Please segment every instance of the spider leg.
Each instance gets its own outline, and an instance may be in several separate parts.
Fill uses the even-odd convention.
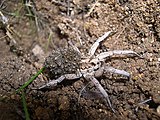
[[[87,91],[85,90],[87,86],[88,86],[90,82],[88,82],[80,91],[78,98],[78,103],[80,101],[80,97],[81,97],[83,91]]]
[[[62,82],[62,81],[66,79],[67,80],[74,80],[79,78],[83,76],[82,75],[81,73],[77,74],[67,74],[63,75],[60,77],[54,80],[52,80],[48,83],[38,88],[38,89],[49,88],[57,86],[57,84]]]
[[[127,71],[117,69],[112,67],[106,66],[104,66],[100,68],[96,71],[95,72],[94,74],[96,78],[97,78],[103,75],[104,73],[109,72],[117,74],[123,75],[129,78],[130,78],[130,73],[126,72]]]
[[[103,52],[98,55],[89,62],[94,63],[98,63],[100,61],[104,61],[105,58],[110,57],[114,55],[132,55],[142,57],[135,52],[131,50],[112,50],[114,51]]]
[[[65,78],[64,74],[63,76],[60,77],[55,80],[52,80],[48,83],[38,88],[39,89],[48,88],[57,86],[58,83],[62,82]]]
[[[68,44],[72,46],[72,48],[76,51],[81,55],[81,53],[79,49],[78,50],[77,46],[73,45],[74,44],[70,41],[68,41]]]
[[[115,111],[113,107],[112,106],[110,99],[109,100],[109,95],[107,93],[101,85],[97,79],[93,76],[89,75],[85,75],[84,77],[88,80],[91,80],[94,84],[96,87],[106,99],[105,100],[108,104],[110,108],[111,108],[114,113],[115,113]]]
[[[111,31],[109,31],[107,32],[96,40],[96,41],[91,47],[89,51],[89,55],[90,57],[93,56],[101,41],[105,40],[111,33]]]
[[[127,72],[123,70],[116,69],[112,67],[105,66],[104,69],[105,72],[109,72],[118,74],[123,75],[129,78],[130,78],[130,73]]]

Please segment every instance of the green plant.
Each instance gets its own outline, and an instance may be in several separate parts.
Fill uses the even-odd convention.
[[[24,91],[22,90],[21,98],[22,100],[24,110],[25,114],[26,120],[30,120],[30,118],[27,106],[25,95]]]
[[[25,89],[28,85],[34,81],[38,76],[40,74],[44,71],[45,67],[42,68],[30,79],[25,83],[17,90],[16,89],[16,93],[18,93]]]
[[[25,114],[26,120],[30,120],[29,113],[27,107],[27,105],[25,95],[24,89],[35,80],[38,76],[40,74],[44,71],[45,67],[42,68],[30,79],[25,83],[17,90],[16,89],[16,93],[20,95],[21,97],[21,99],[22,101]]]

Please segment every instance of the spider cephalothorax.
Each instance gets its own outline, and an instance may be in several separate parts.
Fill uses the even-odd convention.
[[[78,79],[82,77],[86,79],[84,80],[90,81],[92,82],[104,97],[106,102],[108,102],[108,103],[112,110],[112,111],[116,112],[115,111],[112,106],[108,95],[97,79],[97,78],[101,76],[107,72],[110,72],[123,75],[127,77],[130,77],[130,74],[127,72],[126,71],[113,68],[114,67],[105,66],[105,64],[101,64],[102,60],[104,62],[106,58],[107,58],[114,55],[130,55],[139,56],[136,52],[129,50],[115,50],[111,51],[103,52],[97,55],[95,55],[96,50],[98,47],[101,41],[105,40],[110,34],[112,32],[110,31],[108,32],[107,32],[102,36],[96,40],[96,41],[91,47],[87,56],[82,56],[80,52],[77,47],[75,47],[71,42],[71,47],[68,48],[63,50],[58,50],[51,53],[49,57],[46,58],[44,65],[46,69],[48,75],[52,80],[48,83],[39,88],[40,89],[53,86],[55,87],[59,83],[63,81],[64,80],[73,80]]]

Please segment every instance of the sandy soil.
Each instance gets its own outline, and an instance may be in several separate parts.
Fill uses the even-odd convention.
[[[132,50],[144,57],[142,59],[138,57],[128,58],[116,58],[107,60],[105,64],[116,68],[125,70],[131,74],[131,80],[109,73],[99,79],[101,84],[105,89],[109,95],[111,101],[116,113],[113,113],[111,109],[104,102],[102,96],[90,96],[88,92],[79,98],[80,92],[84,86],[84,78],[73,82],[66,81],[56,87],[55,89],[42,91],[43,90],[33,90],[33,88],[37,88],[45,84],[49,81],[45,74],[39,75],[37,79],[25,89],[27,103],[31,120],[116,120],[124,119],[129,120],[160,120],[160,34],[160,4],[159,0],[88,0],[59,0],[47,0],[35,1],[31,9],[35,16],[33,17],[29,17],[26,8],[20,0],[4,1],[5,8],[0,11],[9,19],[8,28],[10,31],[12,38],[6,34],[6,27],[0,26],[0,79],[0,120],[20,120],[25,119],[22,103],[19,95],[14,94],[16,89],[17,89],[32,77],[42,66],[45,59],[52,50],[63,49],[68,45],[66,41],[70,40],[78,47],[83,54],[87,54],[87,51],[95,41],[98,38],[106,32],[111,30],[115,32],[115,33],[103,42],[98,49],[98,52],[110,50]],[[88,89],[93,92],[98,92],[92,84]],[[141,103],[148,99],[150,99],[150,102]]]

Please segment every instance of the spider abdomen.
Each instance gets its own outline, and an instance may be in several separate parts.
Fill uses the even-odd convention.
[[[81,57],[78,52],[71,48],[66,48],[68,49],[62,49],[55,51],[52,52],[46,59],[44,63],[45,68],[46,68],[45,72],[50,79],[55,79],[61,76],[62,75],[72,73],[76,73],[77,69],[79,69],[79,65],[81,58]]]

